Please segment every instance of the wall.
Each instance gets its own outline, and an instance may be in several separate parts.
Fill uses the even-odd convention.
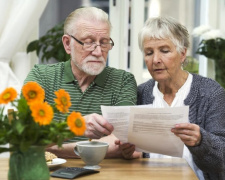
[[[82,0],[49,0],[49,1],[40,19],[39,24],[39,37],[40,37],[46,34],[47,31],[52,28],[56,25],[64,21],[67,16],[73,11],[77,8],[81,7],[83,2]],[[58,62],[53,59],[50,59],[48,63],[53,63]],[[39,59],[39,63],[41,64],[42,63]],[[45,65],[48,62],[44,62]]]

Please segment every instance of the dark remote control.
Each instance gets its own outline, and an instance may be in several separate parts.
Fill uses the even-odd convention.
[[[99,171],[88,169],[77,167],[65,167],[67,168],[62,168],[55,171],[50,175],[53,177],[59,177],[68,179],[72,179],[77,177],[80,176],[94,173],[98,173]]]

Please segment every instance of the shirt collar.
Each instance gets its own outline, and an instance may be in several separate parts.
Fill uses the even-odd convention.
[[[66,83],[70,83],[76,81],[77,81],[72,72],[71,63],[70,59],[69,61],[66,61],[65,63],[64,70],[65,74],[64,72],[65,81]],[[103,87],[104,87],[105,81],[106,81],[107,73],[107,68],[103,68],[105,69],[98,75],[96,77],[94,80],[94,84],[95,82],[98,86]]]
[[[64,73],[65,83],[69,83],[75,81],[73,80],[77,80],[74,78],[73,72],[72,74],[71,61],[69,60],[65,62],[64,71]]]
[[[104,69],[99,75],[97,75],[94,81],[98,86],[103,87],[104,87],[105,81],[106,81],[107,73],[107,67],[105,68]]]

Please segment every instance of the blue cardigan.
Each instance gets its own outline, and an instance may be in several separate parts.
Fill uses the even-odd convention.
[[[192,147],[191,146],[187,146],[189,150],[192,154],[194,162],[203,172],[205,180],[225,180],[225,90],[214,80],[197,75],[193,73],[193,80],[191,86],[190,92],[184,102],[185,105],[189,106],[189,119],[190,123],[194,123],[200,126],[202,138],[200,145]],[[154,99],[153,93],[153,89],[155,82],[152,78],[146,82],[138,86],[138,105],[148,104],[152,104]]]

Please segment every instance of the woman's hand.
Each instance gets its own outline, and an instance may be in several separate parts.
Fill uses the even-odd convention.
[[[190,146],[195,146],[199,145],[201,141],[201,137],[200,128],[198,125],[190,123],[179,123],[181,124],[176,124],[174,128],[171,129],[171,133],[172,132],[183,141],[185,145]]]
[[[141,152],[136,152],[135,149],[135,145],[128,143],[123,143],[119,140],[115,140],[115,144],[119,146],[119,150],[121,151],[122,155],[125,159],[132,159],[139,158],[143,155],[142,154]]]

